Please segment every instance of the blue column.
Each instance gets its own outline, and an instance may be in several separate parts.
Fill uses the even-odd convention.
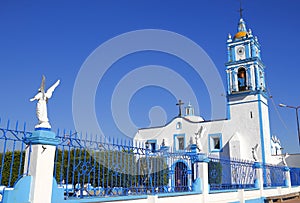
[[[260,89],[259,78],[259,71],[257,66],[256,64],[254,68],[255,74],[255,89],[258,90]]]
[[[252,90],[252,78],[251,75],[252,77],[251,72],[251,67],[248,67],[247,70],[247,85],[249,90]]]
[[[231,82],[231,72],[228,68],[227,73],[227,90],[228,94],[231,94],[231,85],[232,87]]]
[[[234,91],[238,91],[237,77],[236,79],[237,74],[236,70],[232,70],[231,74],[232,80],[232,90]]]

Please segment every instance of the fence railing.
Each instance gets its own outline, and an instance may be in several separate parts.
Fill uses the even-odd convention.
[[[150,194],[176,192],[187,192],[192,190],[192,161],[193,157],[187,153],[172,153],[162,150],[153,152],[141,145],[134,144],[130,141],[112,141],[112,143],[102,141],[99,137],[89,137],[70,132],[68,136],[64,131],[60,136],[58,132],[58,137],[61,141],[57,148],[55,158],[54,175],[59,185],[65,187],[65,197],[78,197],[82,198],[86,196],[110,196],[133,195]]]
[[[300,168],[290,168],[291,185],[292,186],[300,186]]]
[[[222,190],[240,189],[251,188],[255,188],[255,182],[254,184],[255,176],[255,172],[254,163],[249,161],[235,159],[235,160],[222,159],[210,157],[210,161],[208,164],[208,177],[211,191]]]
[[[0,128],[0,185],[7,187],[12,187],[16,182],[20,178],[24,175],[27,175],[30,162],[29,158],[26,164],[27,168],[24,170],[25,158],[25,150],[28,149],[30,153],[30,146],[26,147],[25,141],[27,137],[31,135],[31,133],[26,131],[26,124],[22,125],[23,129],[21,131],[17,122],[14,129],[12,130],[11,126],[9,121],[8,121],[5,128]]]
[[[286,167],[284,166],[278,166],[266,164],[263,167],[264,187],[273,187],[286,186]]]
[[[111,140],[105,141],[101,137],[93,136],[84,136],[80,134],[71,132],[67,133],[58,131],[56,135],[60,141],[56,149],[54,171],[53,175],[57,181],[59,186],[64,188],[66,198],[81,198],[93,196],[113,196],[136,195],[182,192],[189,192],[193,191],[193,183],[198,178],[197,159],[198,154],[192,151],[172,152],[170,149],[163,147],[159,150],[153,151],[144,146],[131,141]],[[22,131],[17,122],[13,131],[9,122],[7,122],[6,127],[0,129],[0,187],[13,187],[17,180],[21,177],[28,174],[28,168],[30,163],[30,158],[25,159],[25,152],[27,149],[30,154],[31,146],[26,144],[26,138],[31,136],[31,132],[26,131],[26,125],[22,126]],[[256,188],[255,181],[257,177],[255,164],[251,161],[222,159],[214,157],[209,157],[208,170],[208,178],[211,191],[219,191],[224,190]],[[287,182],[286,178],[287,168],[283,166],[264,165],[262,168],[264,180],[264,187],[279,187],[286,186]],[[300,186],[300,168],[290,168],[291,186]],[[28,167],[24,169],[24,165]]]

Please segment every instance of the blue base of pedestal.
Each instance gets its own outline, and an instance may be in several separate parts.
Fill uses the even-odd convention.
[[[32,180],[32,176],[24,176],[15,184],[14,188],[11,188],[4,190],[4,193],[2,202],[5,203],[30,203],[30,193]],[[54,203],[58,203],[63,202],[64,198],[64,189],[62,188],[58,188],[58,186],[56,181],[53,177],[52,193],[51,202]]]
[[[58,140],[55,136],[57,135],[53,132],[49,130],[51,129],[41,129],[39,128],[34,131],[31,136],[30,136],[25,139],[25,143],[28,144],[34,145],[37,144],[50,145],[57,146],[59,142],[59,138]]]
[[[32,177],[30,176],[24,176],[15,184],[14,188],[11,188],[4,190],[4,193],[2,202],[5,203],[30,203],[30,190],[32,179]]]
[[[202,194],[202,188],[201,179],[199,178],[197,178],[194,182],[192,186],[193,191],[200,194],[201,192]]]

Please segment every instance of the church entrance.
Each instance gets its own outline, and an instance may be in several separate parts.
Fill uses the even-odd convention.
[[[177,162],[175,165],[175,191],[181,192],[184,191],[188,191],[188,168],[186,164],[182,162]]]

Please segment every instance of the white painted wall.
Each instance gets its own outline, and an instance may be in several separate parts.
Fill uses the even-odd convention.
[[[276,188],[264,190],[263,191],[257,190],[239,190],[232,192],[226,192],[220,193],[208,194],[207,198],[203,198],[204,194],[199,194],[183,195],[164,197],[154,196],[148,195],[147,199],[129,200],[118,201],[118,203],[172,203],[176,202],[181,203],[191,202],[212,203],[220,203],[239,202],[243,203],[248,200],[252,200],[259,199],[263,197],[267,197],[280,195],[284,195],[297,192],[300,192],[300,187],[292,187],[294,188],[288,187],[290,188]],[[107,201],[108,203],[112,201]],[[102,201],[100,202],[107,203]]]
[[[184,118],[176,118],[165,126],[154,128],[140,129],[135,136],[134,140],[144,143],[148,140],[157,140],[158,148],[159,148],[164,138],[166,145],[173,149],[174,143],[174,134],[181,134],[185,135],[186,148],[190,144],[191,139],[195,144],[195,133],[199,130],[202,125],[206,130],[203,137],[200,140],[202,147],[202,153],[212,154],[216,156],[240,158],[249,160],[253,160],[252,148],[257,144],[259,145],[257,151],[258,161],[262,161],[262,148],[259,113],[261,113],[264,138],[263,142],[265,147],[266,162],[272,163],[273,159],[271,157],[270,133],[269,116],[267,102],[265,98],[261,96],[261,100],[265,103],[261,103],[261,112],[259,112],[258,95],[254,95],[242,96],[240,95],[229,100],[230,110],[230,120],[223,120],[207,122],[206,121],[192,122]],[[223,149],[222,153],[210,152],[209,149],[209,134],[216,134],[221,132],[222,136]],[[176,129],[176,122],[182,122],[182,129]]]

